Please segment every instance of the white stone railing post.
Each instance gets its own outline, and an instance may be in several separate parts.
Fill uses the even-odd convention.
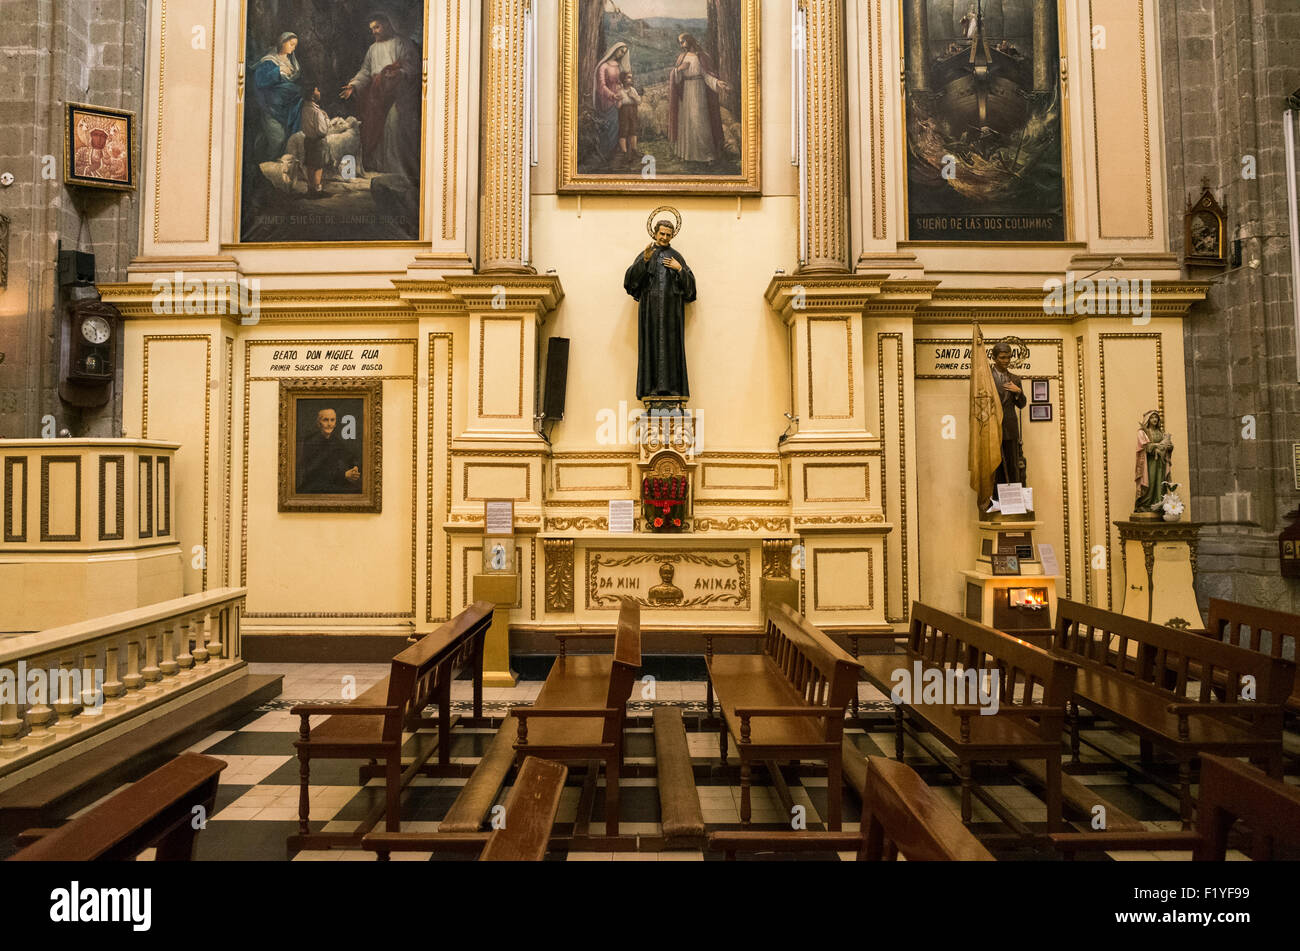
[[[2,668],[13,676],[15,685],[15,703],[0,703],[0,760],[12,758],[26,751],[27,746],[18,740],[26,725],[24,719],[20,716],[17,698],[23,696],[26,685],[18,682],[16,667]]]
[[[156,661],[159,635],[161,629],[159,625],[151,625],[146,628],[145,639],[145,665],[141,671],[145,684],[144,690],[151,694],[159,692],[154,688],[162,680],[163,672]]]
[[[110,715],[125,706],[123,699],[127,690],[125,683],[120,678],[121,637],[115,637],[105,649],[105,668],[103,688],[103,713]]]
[[[51,729],[65,733],[81,728],[76,716],[81,712],[80,698],[74,688],[75,658],[60,657],[56,663],[52,662],[49,669],[51,694],[55,698],[54,709],[58,716]]]
[[[179,640],[176,662],[180,670],[188,671],[194,667],[195,661],[190,649],[190,642],[191,634],[197,627],[197,622],[194,615],[188,615],[178,622],[176,635]]]
[[[48,729],[55,716],[55,710],[48,705],[50,685],[47,678],[43,677],[29,683],[26,688],[28,695],[28,704],[26,714],[27,723],[31,731],[26,739],[32,746],[37,747],[47,744],[54,740],[54,734]],[[41,662],[35,659],[34,664]]]
[[[183,621],[179,619],[171,619],[163,623],[161,630],[161,659],[159,667],[164,678],[174,677],[179,672],[179,666],[176,660],[176,643],[181,634]]]
[[[105,699],[96,683],[95,671],[103,669],[99,667],[100,650],[98,646],[83,651],[83,658],[81,672],[81,715],[85,717],[98,717],[103,715],[103,706]],[[107,676],[105,671],[101,676]]]
[[[78,742],[82,736],[128,721],[142,709],[181,695],[190,684],[217,677],[238,664],[238,613],[244,598],[243,589],[220,589],[40,632],[0,639],[0,776],[8,776],[51,752],[51,748]]]
[[[206,645],[206,631],[213,618],[212,610],[204,610],[201,620],[196,623],[194,639],[195,645],[192,651],[193,662],[196,666],[208,663],[210,655]]]
[[[127,692],[124,694],[126,703],[133,705],[139,702],[140,692],[144,685],[144,679],[140,665],[141,638],[138,631],[127,638],[127,670],[122,680]]]

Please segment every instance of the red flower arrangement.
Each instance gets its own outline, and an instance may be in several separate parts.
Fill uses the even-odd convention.
[[[648,525],[655,531],[672,531],[681,529],[685,515],[685,507],[689,485],[688,477],[680,476],[665,478],[644,477],[642,487],[643,517]]]

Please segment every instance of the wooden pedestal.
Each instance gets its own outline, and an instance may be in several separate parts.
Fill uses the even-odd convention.
[[[513,687],[518,677],[510,668],[509,645],[509,611],[516,601],[518,593],[518,575],[514,573],[497,574],[482,574],[473,576],[473,599],[492,602],[496,606],[491,624],[484,643],[483,662],[483,686],[488,687]]]

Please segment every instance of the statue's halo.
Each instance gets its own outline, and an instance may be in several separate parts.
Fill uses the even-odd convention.
[[[657,207],[652,211],[647,219],[646,227],[648,233],[653,240],[655,229],[654,225],[661,212],[670,212],[675,221],[674,237],[679,234],[682,228],[682,217],[679,211],[675,207],[666,205]]]

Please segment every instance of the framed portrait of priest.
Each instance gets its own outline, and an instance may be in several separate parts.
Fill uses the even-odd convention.
[[[237,232],[240,243],[290,245],[332,243],[417,242],[421,237],[422,150],[424,101],[423,74],[428,0],[331,0],[243,0],[242,95],[240,99]]]
[[[381,403],[382,381],[319,380],[281,380],[279,395],[279,512],[380,512],[382,500]]]
[[[601,0],[559,0],[561,25],[558,160],[560,193],[619,192],[718,194],[756,194],[760,192],[759,0],[620,0],[617,5]]]

